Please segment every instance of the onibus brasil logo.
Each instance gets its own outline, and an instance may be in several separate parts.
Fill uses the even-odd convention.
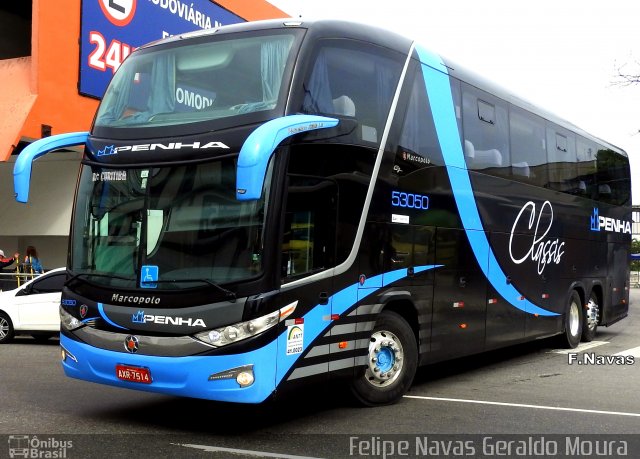
[[[8,439],[9,453],[9,457],[13,459],[18,457],[31,458],[68,458],[67,450],[73,447],[73,440],[59,440],[53,437],[39,438],[35,435],[9,435]]]

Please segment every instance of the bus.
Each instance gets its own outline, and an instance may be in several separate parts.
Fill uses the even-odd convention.
[[[18,157],[14,170],[17,200],[27,201],[32,161],[49,151],[75,145],[84,146],[71,223],[67,278],[61,300],[61,349],[64,372],[69,377],[117,387],[226,402],[257,403],[308,384],[341,379],[364,406],[396,403],[409,389],[419,366],[552,336],[570,348],[593,339],[598,327],[611,325],[628,315],[631,221],[629,160],[625,152],[470,72],[408,38],[364,24],[330,20],[283,19],[231,25],[167,38],[136,49],[117,70],[98,108],[90,131],[57,135],[34,142]]]

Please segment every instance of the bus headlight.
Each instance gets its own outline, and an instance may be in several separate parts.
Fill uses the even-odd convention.
[[[68,331],[72,331],[79,328],[86,326],[82,322],[70,314],[65,310],[61,306],[59,310],[60,312],[61,326]]]
[[[252,320],[231,325],[199,333],[194,337],[208,344],[219,347],[243,340],[259,334],[271,328],[292,314],[296,307],[298,302],[296,301],[274,312]]]

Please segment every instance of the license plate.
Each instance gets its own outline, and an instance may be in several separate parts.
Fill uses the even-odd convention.
[[[150,370],[147,368],[128,366],[129,365],[116,364],[116,375],[119,380],[127,381],[148,384],[152,384],[152,380]]]

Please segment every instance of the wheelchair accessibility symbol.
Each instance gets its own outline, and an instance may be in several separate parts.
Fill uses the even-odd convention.
[[[150,265],[143,265],[141,269],[140,288],[157,288],[157,283],[159,275],[159,270],[158,266]]]

